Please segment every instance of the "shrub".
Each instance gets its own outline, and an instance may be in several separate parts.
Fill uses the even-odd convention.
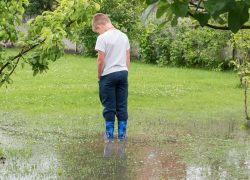
[[[207,28],[199,28],[195,29],[183,24],[174,28],[168,26],[163,30],[159,30],[156,26],[149,23],[145,28],[144,32],[140,39],[140,48],[141,58],[143,62],[150,63],[156,63],[161,66],[168,65],[174,66],[191,67],[196,67],[203,68],[220,70],[229,68],[229,62],[232,56],[225,56],[226,53],[224,53],[225,49],[229,47],[228,44],[230,37],[230,33],[224,31],[220,31]]]

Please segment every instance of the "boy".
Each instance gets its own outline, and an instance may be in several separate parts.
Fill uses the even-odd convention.
[[[95,49],[98,53],[97,66],[98,71],[97,75],[99,82],[99,94],[101,102],[104,108],[103,112],[103,116],[105,120],[105,126],[106,128],[104,136],[105,142],[114,140],[114,129],[115,115],[118,120],[118,140],[122,141],[126,139],[126,130],[128,115],[127,109],[128,87],[128,70],[130,63],[130,48],[129,41],[127,35],[123,33],[119,30],[114,27],[111,22],[109,18],[106,14],[98,13],[93,17],[92,24],[92,30],[100,34],[97,39]]]

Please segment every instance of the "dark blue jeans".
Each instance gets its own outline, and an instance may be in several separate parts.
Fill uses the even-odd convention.
[[[99,92],[100,100],[104,108],[103,112],[103,116],[106,121],[115,121],[115,116],[117,117],[118,121],[126,121],[128,118],[127,104],[128,94],[128,72],[126,71],[119,71],[101,77],[99,83]]]

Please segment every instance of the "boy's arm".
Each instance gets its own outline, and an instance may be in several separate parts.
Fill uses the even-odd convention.
[[[101,75],[103,71],[104,65],[104,61],[105,53],[101,51],[98,51],[97,67],[97,76],[99,81],[101,76]]]
[[[129,48],[126,52],[127,57],[126,61],[127,67],[129,70],[130,64],[130,50]]]

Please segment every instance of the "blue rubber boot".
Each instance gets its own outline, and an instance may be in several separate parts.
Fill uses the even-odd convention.
[[[118,121],[118,140],[121,141],[125,141],[126,139],[126,131],[127,121]]]
[[[104,134],[104,141],[107,142],[115,140],[114,139],[114,121],[105,121],[105,124],[106,130]]]

